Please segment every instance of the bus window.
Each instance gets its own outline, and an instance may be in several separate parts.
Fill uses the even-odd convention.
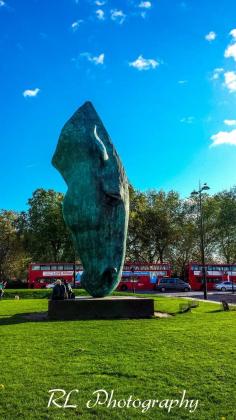
[[[40,270],[40,265],[35,265],[30,268],[35,271],[37,270]]]
[[[41,270],[45,270],[50,271],[50,265],[41,265],[40,268]]]
[[[64,266],[64,270],[66,271],[69,270],[67,271],[72,270],[74,269],[74,268],[72,264],[65,264]]]
[[[131,282],[130,277],[122,277],[121,281],[126,282],[130,282],[130,280]]]

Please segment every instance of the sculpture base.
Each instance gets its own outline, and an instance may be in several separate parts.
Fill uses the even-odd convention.
[[[73,300],[50,300],[48,307],[48,318],[54,320],[79,320],[114,319],[151,318],[154,314],[154,300],[149,298],[144,298],[124,296],[119,297],[117,296],[109,296],[104,298],[80,297]]]

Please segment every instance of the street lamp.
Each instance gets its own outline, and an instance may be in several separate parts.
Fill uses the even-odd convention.
[[[132,284],[132,290],[134,294],[135,292],[135,283],[134,285],[135,281],[134,272],[135,270],[133,266],[131,269],[132,274],[131,278]]]
[[[75,289],[76,283],[76,254],[74,251],[74,255],[73,270],[73,286]]]
[[[198,199],[199,210],[200,240],[201,259],[202,267],[203,284],[204,290],[204,299],[207,300],[207,281],[206,277],[205,256],[205,242],[204,221],[204,217],[203,208],[202,195],[203,191],[209,190],[210,188],[205,182],[202,186],[200,182],[199,183],[199,189],[197,190],[192,191],[191,196],[193,197],[197,197]]]

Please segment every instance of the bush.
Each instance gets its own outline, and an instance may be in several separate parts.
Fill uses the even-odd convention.
[[[48,299],[50,296],[52,291],[47,289],[5,289],[4,295],[4,299],[14,299],[16,295],[19,296],[20,299]]]
[[[26,289],[27,287],[27,283],[21,280],[7,280],[6,290],[7,289]]]

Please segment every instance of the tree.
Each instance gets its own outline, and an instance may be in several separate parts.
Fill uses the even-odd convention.
[[[5,280],[9,278],[25,278],[25,270],[29,260],[29,258],[23,247],[23,245],[20,236],[19,237],[17,226],[19,215],[18,213],[12,211],[2,210],[0,213],[0,279]]]
[[[167,260],[171,262],[173,270],[176,275],[179,275],[183,278],[185,278],[185,268],[186,264],[190,261],[199,260],[199,249],[198,228],[194,211],[191,201],[188,199],[184,199],[186,200],[181,200],[181,211],[179,212],[178,225],[178,231],[176,235],[176,240],[169,248],[168,253]]]
[[[37,189],[33,194],[32,198],[28,199],[29,211],[21,214],[21,231],[24,235],[24,240],[25,246],[34,261],[54,262],[65,261],[74,261],[74,250],[70,234],[64,222],[62,211],[63,194],[51,190]]]
[[[227,263],[236,263],[236,186],[229,191],[224,191],[220,193],[215,196],[215,208],[217,209],[216,226],[216,236],[218,248],[218,255]]]
[[[130,215],[128,256],[131,258],[138,255],[141,261],[145,261],[154,262],[158,261],[163,262],[167,253],[168,248],[177,240],[179,218],[181,207],[181,201],[177,192],[171,191],[168,193],[153,190],[145,193],[135,192],[133,191],[131,195],[131,210]]]
[[[148,261],[148,258],[146,254],[146,247],[144,242],[142,233],[143,227],[143,213],[146,207],[147,203],[146,199],[145,194],[135,190],[130,185],[129,195],[130,193],[130,208],[128,230],[127,242],[126,253],[126,261]]]

